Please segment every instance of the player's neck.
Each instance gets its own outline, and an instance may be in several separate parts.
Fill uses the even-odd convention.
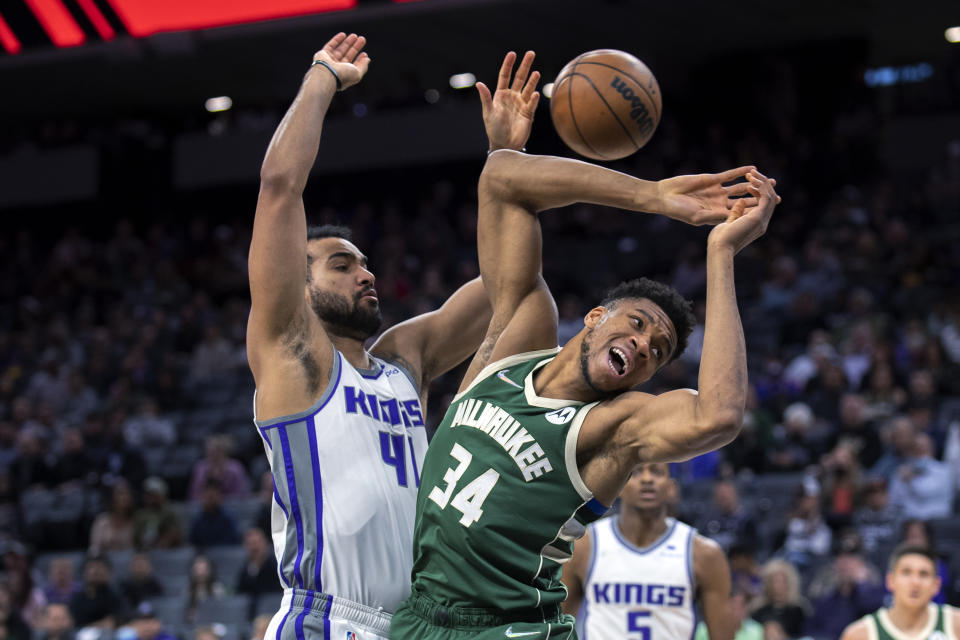
[[[354,368],[363,369],[368,369],[374,366],[374,364],[364,345],[365,341],[360,340],[350,337],[328,334],[334,346]]]
[[[574,344],[574,340],[570,340],[556,357],[537,371],[534,375],[533,384],[535,393],[540,397],[588,402],[604,397],[586,384],[580,371],[579,352],[579,344]]]
[[[890,620],[899,630],[909,634],[915,633],[923,629],[929,622],[929,603],[916,608],[898,605],[895,600],[893,605],[888,611],[888,615]]]
[[[647,510],[624,506],[619,515],[618,526],[622,535],[630,542],[636,546],[642,548],[648,547],[657,541],[667,531],[666,510],[662,508],[654,510]]]

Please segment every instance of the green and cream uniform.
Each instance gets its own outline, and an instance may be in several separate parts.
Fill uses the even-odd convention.
[[[514,355],[487,366],[465,392],[456,396],[432,440],[424,462],[417,502],[411,596],[392,618],[391,639],[412,640],[475,638],[526,638],[536,640],[576,638],[572,617],[561,613],[560,605],[567,593],[560,581],[561,566],[571,558],[574,540],[582,536],[586,526],[608,510],[593,497],[579,475],[576,459],[577,436],[586,414],[595,405],[566,400],[538,397],[533,388],[534,373],[559,353],[557,349]]]
[[[881,609],[863,618],[867,628],[869,640],[959,640],[953,630],[953,617],[957,612],[949,606],[930,603],[928,607],[928,623],[918,634],[908,634],[898,629],[891,621],[887,609]]]

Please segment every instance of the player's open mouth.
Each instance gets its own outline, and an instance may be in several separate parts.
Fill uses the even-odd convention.
[[[629,361],[625,352],[618,347],[611,347],[608,353],[608,365],[615,375],[619,377],[625,375],[629,368]]]

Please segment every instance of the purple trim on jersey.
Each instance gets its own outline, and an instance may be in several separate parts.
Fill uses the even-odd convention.
[[[626,548],[638,554],[643,555],[653,551],[666,542],[670,537],[676,528],[678,521],[674,520],[661,537],[649,546],[645,548],[638,547],[626,539],[621,532],[619,528],[619,515],[612,519],[611,527],[616,539]]]
[[[325,393],[326,397],[320,405],[315,409],[310,409],[289,419],[263,426],[257,426],[265,438],[267,430],[286,426],[292,424],[303,422],[309,417],[313,416],[320,412],[330,401],[334,396],[339,384],[342,374],[341,354],[335,351],[337,358],[335,369],[337,373],[335,380]]]
[[[686,554],[687,558],[687,569],[688,579],[690,586],[690,601],[692,620],[692,628],[690,640],[694,639],[698,623],[698,618],[696,608],[694,595],[696,588],[694,579],[693,546],[694,539],[696,532],[690,529],[688,537]]]
[[[380,362],[374,360],[379,369],[376,374],[366,374],[363,369],[355,367],[356,372],[362,377],[366,379],[374,380],[378,378],[382,375],[385,368]]]
[[[281,635],[286,622],[289,616],[292,611],[293,605],[293,597],[291,594],[290,602],[290,606],[287,611],[283,618],[278,626],[276,634],[276,640],[282,640]]]
[[[411,458],[414,474],[416,487],[420,487],[420,478],[417,464],[416,459],[413,440],[412,436],[408,436],[408,441],[411,453]]]
[[[309,612],[314,598],[313,591],[308,591],[304,602],[302,610],[295,620],[295,633],[297,640],[306,640],[303,629],[304,619]]]
[[[326,600],[323,615],[324,640],[330,640],[330,612],[332,605],[332,595],[328,595]]]
[[[587,507],[590,511],[599,516],[603,516],[607,512],[609,508],[601,503],[595,498],[591,498],[586,504]]]
[[[289,514],[280,496],[274,479],[273,486],[273,496],[275,501],[280,508],[286,518],[289,519]]]
[[[324,545],[323,532],[323,503],[322,484],[314,416],[310,416],[307,422],[307,434],[309,443],[316,511],[317,549],[315,561],[313,590],[322,591],[321,569]]]
[[[288,438],[285,428],[278,431],[283,454],[284,464],[287,479],[291,510],[296,527],[298,550],[294,565],[294,574],[297,580],[298,587],[303,588],[304,586],[300,568],[304,547],[303,538],[303,525],[297,497],[296,483]]]

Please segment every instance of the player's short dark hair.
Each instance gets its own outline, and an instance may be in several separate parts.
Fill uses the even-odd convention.
[[[347,226],[328,224],[321,225],[312,225],[307,228],[307,241],[324,238],[331,237],[341,238],[352,242],[352,231]]]
[[[927,546],[909,543],[901,543],[892,552],[888,562],[888,572],[893,572],[894,568],[901,558],[907,555],[920,555],[930,560],[934,566],[935,570],[938,561],[938,557],[935,551],[931,548]]]
[[[658,305],[666,314],[673,324],[677,335],[677,344],[670,361],[675,360],[684,352],[687,346],[689,336],[696,322],[691,303],[687,300],[674,288],[662,283],[645,278],[640,278],[623,282],[608,291],[601,302],[601,306],[614,307],[620,300],[645,298]]]

